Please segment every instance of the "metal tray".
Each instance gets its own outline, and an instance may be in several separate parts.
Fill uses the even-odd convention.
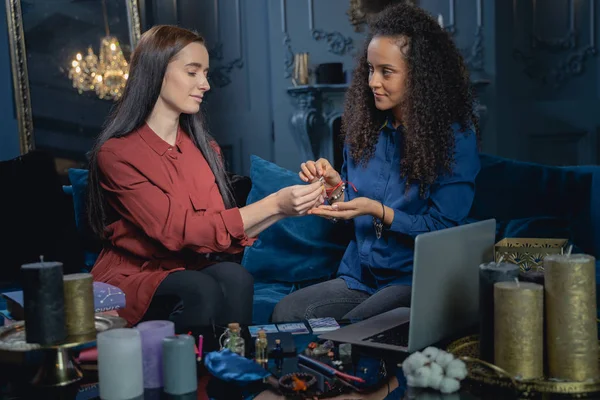
[[[571,398],[593,398],[597,399],[597,393],[600,392],[600,380],[577,382],[561,381],[548,379],[519,380],[510,376],[507,372],[492,364],[487,363],[479,359],[479,340],[478,335],[472,335],[458,340],[452,343],[448,346],[447,351],[466,362],[468,367],[468,378],[472,380],[492,387],[513,389],[520,394],[519,398],[525,398],[538,396],[540,394],[554,394],[567,395]]]
[[[123,318],[116,316],[95,314],[95,320],[96,332],[86,335],[70,336],[64,341],[60,343],[51,345],[42,345],[34,343],[26,343],[26,330],[24,321],[20,321],[0,328],[0,350],[4,351],[21,352],[44,349],[55,348],[67,348],[74,347],[95,341],[97,333],[112,329],[121,328],[126,327],[126,322]]]

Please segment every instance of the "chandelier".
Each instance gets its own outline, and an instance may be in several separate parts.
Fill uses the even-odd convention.
[[[78,52],[75,57],[71,62],[68,76],[72,81],[73,87],[81,94],[88,91],[95,91],[97,96],[101,99],[112,100],[117,100],[121,97],[129,75],[129,66],[121,49],[119,42],[115,37],[111,36],[108,27],[106,5],[103,0],[103,6],[106,35],[101,41],[99,53],[98,57],[91,47],[89,47],[85,56]]]

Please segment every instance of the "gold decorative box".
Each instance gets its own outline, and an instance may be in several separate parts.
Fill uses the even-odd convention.
[[[568,239],[521,238],[504,238],[495,244],[494,254],[496,262],[501,261],[519,265],[522,272],[531,271],[543,271],[543,259],[550,254],[561,254],[567,252],[568,243]]]

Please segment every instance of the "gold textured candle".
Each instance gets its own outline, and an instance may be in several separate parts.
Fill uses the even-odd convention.
[[[96,332],[94,316],[94,311],[93,278],[91,274],[87,273],[66,274],[63,279],[64,288],[65,319],[68,336],[85,335]]]
[[[572,381],[582,381],[599,378],[598,359],[598,343],[597,334],[595,260],[593,256],[581,254],[551,255],[544,258],[547,342],[548,367],[550,378]]]
[[[503,369],[518,379],[535,379],[543,376],[543,331],[544,297],[543,286],[531,282],[498,282],[494,286],[494,364]]]

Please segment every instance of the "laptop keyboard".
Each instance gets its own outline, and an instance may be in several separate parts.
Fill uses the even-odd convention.
[[[381,332],[370,337],[363,339],[363,341],[370,342],[406,347],[408,346],[409,326],[408,322],[403,324]]]

